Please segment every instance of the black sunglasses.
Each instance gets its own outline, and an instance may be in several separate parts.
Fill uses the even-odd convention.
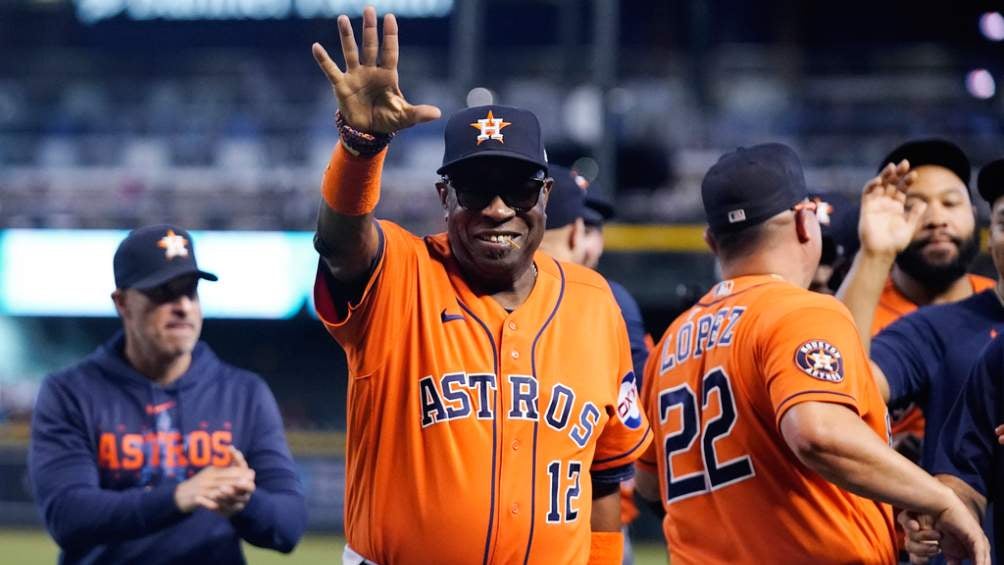
[[[149,289],[140,290],[148,299],[157,304],[162,304],[175,301],[183,296],[186,296],[192,299],[196,298],[199,277],[179,277],[153,288]]]
[[[534,207],[538,202],[543,188],[547,181],[546,178],[493,179],[489,180],[482,178],[476,180],[472,179],[454,178],[443,176],[441,181],[453,187],[460,205],[469,210],[482,210],[490,204],[496,196],[500,197],[506,205],[517,212],[524,212]]]

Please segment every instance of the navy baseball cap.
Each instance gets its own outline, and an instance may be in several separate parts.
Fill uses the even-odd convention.
[[[466,108],[454,114],[448,119],[445,130],[445,148],[442,165],[436,172],[441,175],[450,167],[466,160],[490,156],[511,158],[537,165],[546,172],[548,165],[539,121],[532,112],[514,107],[498,105],[486,105]]]
[[[584,218],[586,211],[586,191],[577,180],[578,174],[574,171],[563,166],[551,165],[549,173],[554,180],[553,185],[548,198],[546,210],[546,229],[554,229],[563,227],[572,223],[579,218]]]
[[[163,224],[143,227],[132,230],[119,245],[114,255],[113,264],[116,287],[120,289],[131,288],[145,290],[157,287],[177,277],[194,274],[200,278],[212,281],[218,280],[217,276],[199,269],[196,262],[192,238],[186,230],[173,225]]]
[[[981,168],[979,172],[977,182],[979,194],[989,204],[993,206],[994,202],[1004,194],[1004,158],[992,161]]]
[[[583,219],[587,225],[594,226],[601,226],[615,216],[615,210],[613,204],[603,198],[587,192],[585,204],[586,206],[586,213]]]
[[[803,170],[799,158],[793,149],[780,143],[767,143],[739,149],[723,155],[704,177],[701,188],[703,203],[708,224],[714,233],[736,232],[764,222],[775,215],[791,208],[808,196]]]
[[[838,256],[852,256],[856,253],[860,246],[858,235],[858,228],[860,208],[858,203],[845,195],[840,193],[821,193],[814,195],[829,206],[829,223],[820,225],[824,243],[828,240],[832,242],[834,253]]]
[[[878,168],[879,173],[889,163],[897,164],[904,159],[908,160],[911,168],[927,165],[941,166],[951,171],[959,177],[968,188],[971,177],[971,164],[968,158],[959,146],[947,140],[936,138],[926,138],[907,142],[899,146],[883,159]]]

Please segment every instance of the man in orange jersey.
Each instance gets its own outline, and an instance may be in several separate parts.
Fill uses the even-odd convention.
[[[709,170],[701,186],[708,223],[707,241],[720,261],[725,278],[669,327],[646,366],[641,401],[656,430],[654,442],[639,463],[637,490],[649,499],[658,499],[666,512],[664,530],[674,563],[896,563],[890,503],[909,508],[926,508],[936,517],[946,554],[955,557],[975,556],[977,563],[989,563],[987,539],[953,492],[887,446],[887,412],[873,379],[850,315],[836,299],[807,291],[820,256],[821,238],[816,202],[808,200],[801,166],[795,152],[782,144],[765,144],[726,154]],[[708,524],[714,524],[723,535],[708,536]]]
[[[971,173],[970,161],[959,147],[949,141],[938,139],[922,139],[905,143],[892,151],[880,164],[880,174],[872,183],[891,176],[905,159],[909,164],[910,179],[906,184],[907,206],[924,206],[917,229],[892,247],[885,245],[889,234],[878,229],[869,229],[868,216],[864,218],[861,248],[839,294],[852,313],[859,328],[868,329],[868,337],[874,336],[895,321],[922,306],[955,302],[994,287],[994,280],[965,272],[978,252],[979,244],[974,211],[968,187]],[[893,415],[892,433],[895,448],[915,461],[920,461],[925,427],[924,415],[912,399],[891,407]]]
[[[315,286],[316,308],[327,329],[345,351],[349,365],[345,561],[349,563],[620,563],[621,550],[618,485],[633,475],[632,463],[651,440],[651,431],[640,410],[625,325],[607,284],[593,271],[536,253],[544,230],[546,203],[551,186],[539,123],[531,112],[501,105],[468,108],[453,115],[445,126],[445,153],[437,187],[447,232],[420,239],[390,221],[374,219],[386,146],[395,131],[440,117],[439,109],[407,103],[399,89],[397,24],[392,14],[384,17],[382,47],[378,41],[375,9],[364,10],[361,54],[347,16],[338,19],[346,70],[340,70],[318,43],[313,54],[332,84],[339,106],[339,140],[324,178],[315,245],[321,256]]]

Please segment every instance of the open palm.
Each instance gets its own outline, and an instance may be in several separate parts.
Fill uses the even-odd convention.
[[[338,67],[319,43],[313,43],[312,50],[314,57],[330,82],[338,102],[340,112],[347,123],[355,129],[366,132],[388,134],[421,123],[439,118],[442,112],[434,106],[409,104],[400,90],[397,68],[399,51],[397,21],[391,13],[384,16],[382,46],[378,38],[376,12],[374,8],[368,6],[363,12],[362,53],[358,50],[349,18],[344,15],[338,17],[338,25],[345,65],[345,72]]]
[[[919,202],[907,209],[906,202],[906,191],[917,175],[909,171],[909,162],[903,161],[898,166],[888,165],[880,175],[867,183],[862,196],[859,226],[859,235],[863,249],[875,253],[897,254],[905,249],[911,241],[920,223],[926,204]]]

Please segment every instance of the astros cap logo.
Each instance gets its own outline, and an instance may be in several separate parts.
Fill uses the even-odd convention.
[[[176,234],[173,230],[169,229],[164,237],[158,241],[158,247],[165,249],[165,256],[168,261],[176,257],[184,257],[188,256],[187,241],[184,237]]]
[[[500,130],[512,124],[510,122],[506,122],[501,118],[495,118],[491,110],[489,110],[486,118],[480,119],[476,122],[469,125],[479,130],[480,132],[476,139],[478,146],[484,141],[491,139],[499,141],[500,143],[504,143],[503,135]]]

